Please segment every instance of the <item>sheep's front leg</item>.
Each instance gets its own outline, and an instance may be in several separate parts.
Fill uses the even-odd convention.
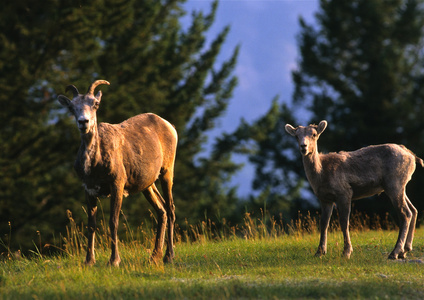
[[[327,236],[328,228],[333,209],[333,204],[334,203],[321,201],[321,209],[320,230],[321,233],[320,238],[320,242],[316,253],[315,256],[319,257],[326,254],[327,250]]]
[[[353,249],[350,238],[349,229],[349,220],[351,208],[350,201],[346,201],[344,202],[339,204],[338,206],[339,216],[339,220],[344,238],[344,247],[343,256],[349,259],[353,251]]]
[[[86,259],[85,263],[88,265],[92,265],[95,264],[95,255],[94,251],[95,245],[96,218],[97,210],[97,197],[90,196],[87,192],[85,194],[87,206],[88,220],[88,237],[87,252]]]
[[[119,215],[121,210],[123,195],[123,186],[122,188],[114,186],[112,188],[110,208],[110,218],[109,222],[111,238],[111,256],[109,261],[109,265],[113,266],[118,267],[121,261],[118,248],[118,238],[117,234],[119,223]]]

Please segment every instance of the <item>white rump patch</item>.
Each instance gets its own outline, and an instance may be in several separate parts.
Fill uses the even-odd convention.
[[[101,187],[96,185],[94,188],[88,188],[86,184],[84,182],[82,185],[86,191],[89,195],[95,197],[99,196],[99,194]],[[128,197],[129,195],[128,191],[124,189],[123,191],[123,195],[124,197]],[[107,197],[110,197],[110,195],[107,195]]]
[[[89,188],[85,185],[87,184],[83,184],[84,189],[85,189],[90,196],[97,196],[100,190],[100,186],[96,186],[93,188]]]

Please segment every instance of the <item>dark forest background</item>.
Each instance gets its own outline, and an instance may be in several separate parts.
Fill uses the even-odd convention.
[[[107,79],[111,86],[102,86],[103,96],[98,115],[98,122],[118,123],[138,113],[154,112],[174,124],[179,134],[174,191],[177,219],[180,226],[208,219],[238,224],[246,211],[258,213],[265,208],[270,215],[290,220],[297,217],[298,212],[318,209],[305,176],[295,140],[284,132],[285,123],[299,125],[298,112],[307,110],[310,124],[326,119],[330,125],[319,141],[320,151],[354,150],[367,145],[390,142],[404,144],[419,156],[424,157],[424,47],[424,1],[401,1],[363,0],[341,1],[321,0],[314,27],[300,18],[301,30],[298,35],[299,67],[293,74],[295,89],[292,99],[281,101],[276,97],[266,114],[251,124],[241,119],[238,129],[224,134],[213,141],[211,151],[205,151],[209,133],[226,109],[238,82],[234,74],[239,47],[221,65],[216,61],[230,28],[226,27],[208,44],[205,36],[213,23],[218,2],[214,2],[209,12],[185,12],[181,0],[142,1],[101,0],[87,1],[37,1],[23,0],[4,3],[0,14],[0,237],[5,244],[24,249],[31,247],[40,233],[46,242],[65,230],[68,222],[66,211],[70,210],[78,224],[86,221],[83,189],[73,169],[73,163],[80,141],[73,118],[57,103],[57,94],[64,94],[67,84],[74,84],[83,92],[95,79]],[[245,155],[256,169],[253,187],[255,194],[241,199],[229,181],[242,168],[232,160],[233,154]],[[150,217],[150,207],[141,194],[124,199],[123,209],[129,225],[136,227]],[[368,214],[389,215],[395,220],[389,199],[383,195],[355,202],[354,208]],[[424,172],[418,168],[407,189],[409,197],[422,215],[424,208],[424,192],[420,187],[424,179]],[[191,27],[183,28],[181,19],[187,13],[191,13]],[[103,210],[108,211],[108,201],[102,201]]]

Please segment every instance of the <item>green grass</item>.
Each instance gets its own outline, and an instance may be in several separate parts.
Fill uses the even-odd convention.
[[[416,231],[415,248],[406,262],[390,261],[386,258],[397,240],[397,231],[369,230],[352,230],[351,235],[354,251],[350,260],[342,259],[343,239],[338,229],[329,234],[328,254],[321,258],[313,257],[320,237],[315,229],[310,233],[297,231],[287,234],[271,231],[260,234],[261,222],[249,232],[249,223],[241,229],[245,237],[230,234],[220,238],[206,230],[201,234],[203,226],[191,229],[199,235],[196,242],[177,241],[174,264],[162,265],[149,264],[150,240],[146,244],[136,240],[120,243],[122,263],[119,269],[106,266],[110,253],[105,244],[100,243],[97,252],[97,264],[92,267],[83,266],[84,252],[68,249],[66,254],[53,257],[45,257],[39,254],[31,258],[10,257],[0,261],[0,299],[135,299],[139,298],[172,299],[210,299],[261,298],[265,299],[300,298],[354,298],[424,299],[424,264],[410,262],[424,256],[424,228]]]

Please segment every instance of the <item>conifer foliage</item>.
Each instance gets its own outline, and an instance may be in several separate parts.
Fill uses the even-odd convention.
[[[174,192],[178,219],[182,221],[186,218],[196,220],[213,211],[219,211],[226,217],[233,215],[236,201],[234,191],[225,182],[238,167],[231,162],[229,153],[220,150],[220,161],[214,161],[202,152],[209,131],[225,110],[237,81],[233,74],[239,48],[223,63],[217,64],[217,57],[229,31],[227,26],[209,43],[205,35],[213,24],[217,6],[215,1],[209,13],[192,12],[189,28],[182,27],[181,19],[185,14],[181,0],[141,1],[106,0],[82,1],[61,1],[49,0],[38,2],[23,0],[4,3],[1,10],[0,35],[1,44],[0,53],[0,128],[0,233],[2,239],[8,239],[11,231],[13,242],[24,245],[38,239],[37,231],[46,235],[63,230],[67,222],[66,211],[71,210],[76,218],[85,219],[81,206],[85,204],[83,189],[72,168],[80,140],[73,118],[56,102],[57,94],[64,94],[66,85],[74,84],[83,92],[94,79],[107,79],[112,85],[102,87],[103,96],[98,115],[98,122],[118,123],[138,113],[153,112],[170,121],[176,128],[179,134]],[[131,225],[138,226],[149,205],[141,196],[125,199],[123,210]]]
[[[419,0],[400,0],[390,1],[370,0],[338,1],[322,0],[316,17],[318,26],[314,27],[300,19],[302,29],[298,39],[301,57],[299,70],[293,73],[295,85],[294,102],[300,105],[306,105],[312,113],[310,123],[316,123],[325,118],[329,123],[329,128],[320,141],[322,151],[354,150],[369,145],[387,143],[396,143],[405,145],[419,156],[424,157],[424,87],[422,83],[424,78],[424,55],[422,48],[424,37],[424,2]],[[424,175],[420,165],[408,187],[408,196],[421,213],[424,208],[421,200],[424,196],[420,184],[424,179]],[[382,215],[391,209],[391,204],[386,195],[372,201],[365,199],[355,204],[356,208],[371,214],[376,213]]]
[[[344,150],[349,151],[373,144],[390,143],[404,144],[422,157],[424,156],[424,84],[424,54],[422,50],[424,34],[424,2],[417,0],[396,0],[392,1],[372,0],[355,0],[349,1],[321,0],[315,24],[308,24],[300,17],[301,30],[298,36],[299,56],[299,68],[292,73],[295,87],[291,105],[283,104],[280,108],[274,109],[249,127],[257,128],[263,120],[275,118],[276,111],[281,111],[274,127],[265,128],[261,133],[264,139],[252,141],[251,137],[244,137],[251,142],[250,148],[253,152],[249,157],[254,164],[258,166],[255,182],[261,182],[257,187],[261,192],[267,186],[282,198],[301,201],[306,204],[305,198],[315,198],[308,195],[308,183],[301,186],[303,192],[287,188],[295,182],[300,182],[306,178],[302,168],[293,163],[294,158],[302,162],[295,142],[286,143],[287,136],[283,129],[284,123],[299,125],[316,124],[325,118],[328,122],[329,127],[319,141],[319,150],[323,152]],[[419,211],[423,211],[424,207],[421,200],[424,196],[420,184],[424,179],[424,172],[418,169],[408,187],[408,195]],[[355,203],[356,207],[369,213],[386,213],[391,207],[389,200],[383,197],[376,201],[363,200]],[[268,173],[264,173],[264,166],[271,166]]]

